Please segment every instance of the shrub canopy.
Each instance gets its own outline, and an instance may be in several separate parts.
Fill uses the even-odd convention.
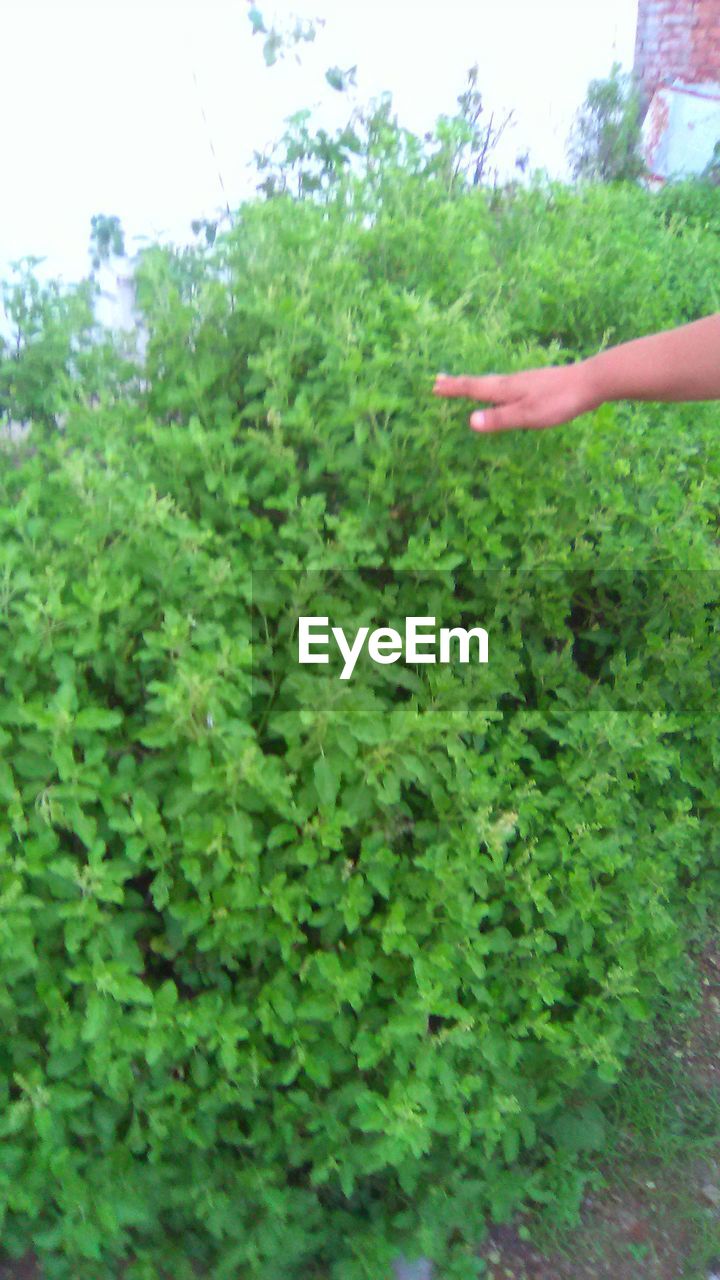
[[[398,1252],[429,1254],[454,1277],[478,1274],[467,1247],[527,1200],[577,1207],[603,1136],[603,1105],[642,1024],[686,979],[687,932],[717,897],[717,517],[720,495],[717,406],[608,405],[563,430],[480,438],[467,430],[468,405],[430,396],[435,371],[500,372],[563,361],[719,309],[718,191],[702,216],[631,187],[447,192],[439,181],[394,166],[375,189],[348,178],[324,204],[282,196],[244,206],[211,246],[144,252],[137,287],[148,343],[144,372],[87,345],[0,474],[0,895],[0,989],[6,1033],[0,1046],[0,1219],[5,1247],[20,1255],[31,1238],[49,1278],[95,1277],[132,1253],[131,1277],[191,1276],[196,1263],[216,1277],[380,1277]],[[486,625],[491,641],[487,667],[365,666],[351,682],[297,663],[298,615],[329,615],[334,625],[400,625],[407,614],[435,615],[440,625]],[[40,331],[0,372],[14,387]]]

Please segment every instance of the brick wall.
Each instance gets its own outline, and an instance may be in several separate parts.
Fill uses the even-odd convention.
[[[663,84],[678,79],[690,84],[710,82],[720,83],[720,0],[638,0],[638,17],[636,35],[634,70],[641,94],[643,110],[647,108],[655,90]]]

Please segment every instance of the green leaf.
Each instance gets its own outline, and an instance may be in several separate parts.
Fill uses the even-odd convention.
[[[252,7],[249,11],[248,16],[253,28],[253,35],[259,32],[266,32],[266,28],[264,22],[261,12],[255,7]]]
[[[12,771],[7,762],[0,760],[0,800],[6,803],[13,799],[15,792],[15,786]]]
[[[328,84],[337,91],[343,91],[345,87],[343,72],[338,67],[334,67],[327,70],[325,77]]]
[[[75,727],[80,730],[105,730],[115,728],[122,724],[123,718],[120,712],[105,709],[98,707],[84,709],[78,712],[74,719]]]
[[[343,92],[347,87],[347,83],[356,84],[355,76],[358,66],[354,66],[346,71],[342,71],[339,67],[335,66],[327,70],[325,77],[328,84],[337,91]]]
[[[263,51],[265,61],[267,66],[271,66],[275,64],[277,60],[277,55],[283,44],[282,37],[272,30],[265,43]]]
[[[328,757],[323,755],[316,760],[313,771],[316,789],[321,803],[325,806],[332,806],[337,796],[339,785],[339,778],[337,766],[332,763]]]
[[[560,1147],[569,1151],[576,1152],[602,1149],[605,1145],[606,1125],[603,1113],[595,1103],[589,1103],[578,1111],[569,1111],[560,1115],[551,1127],[551,1134]]]
[[[296,827],[289,823],[282,823],[272,829],[267,838],[267,849],[273,849],[298,840],[298,832]]]

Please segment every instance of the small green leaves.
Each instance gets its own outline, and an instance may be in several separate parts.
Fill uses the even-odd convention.
[[[389,1274],[397,1236],[435,1252],[442,1273],[467,1279],[467,1225],[531,1202],[569,1205],[606,1138],[603,1104],[638,1033],[682,975],[686,921],[715,909],[719,804],[717,738],[720,464],[716,406],[607,405],[565,430],[471,439],[465,405],[431,398],[434,371],[505,372],[583,358],[608,343],[669,326],[706,308],[720,270],[720,218],[706,195],[615,189],[462,190],[462,155],[475,144],[470,120],[440,123],[435,167],[384,102],[330,137],[304,109],[290,115],[275,188],[222,224],[197,218],[192,248],[146,246],[135,277],[148,351],[142,368],[90,336],[86,298],[41,284],[24,268],[7,298],[20,343],[0,348],[0,402],[32,425],[33,445],[0,468],[0,966],[5,1034],[0,1055],[0,1218],[9,1240],[29,1238],[56,1280],[112,1272],[134,1242],[138,1275],[186,1275],[193,1264],[253,1280],[308,1273],[326,1256],[347,1280]],[[298,616],[326,616],[347,635],[431,614],[440,626],[486,624],[491,641],[488,665],[358,662],[352,682],[297,662]],[[278,59],[284,48],[252,4],[249,22]],[[355,73],[334,67],[327,83],[340,93]],[[63,431],[49,418],[67,400]],[[463,109],[478,111],[473,81]]]
[[[102,262],[107,262],[112,256],[123,257],[125,252],[124,236],[120,221],[116,216],[99,215],[92,216],[91,223],[91,255],[93,268],[97,270]]]

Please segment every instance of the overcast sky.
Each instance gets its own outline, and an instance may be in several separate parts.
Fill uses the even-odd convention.
[[[497,159],[511,167],[516,155],[530,151],[530,166],[564,178],[566,136],[591,78],[607,76],[614,60],[631,69],[638,0],[362,0],[255,0],[264,16],[287,31],[294,17],[326,19],[314,42],[298,44],[299,67],[292,50],[270,69],[264,64],[262,35],[252,36],[247,0],[2,0],[0,16],[3,202],[0,223],[0,275],[6,277],[11,260],[30,253],[48,258],[43,271],[73,281],[87,272],[90,219],[95,212],[120,216],[131,250],[138,235],[189,240],[191,219],[211,215],[224,203],[218,167],[231,205],[250,197],[261,176],[252,169],[253,150],[263,150],[284,133],[283,118],[304,107],[314,108],[312,125],[334,131],[346,122],[353,108],[389,90],[401,125],[422,136],[441,114],[454,115],[471,66],[478,63],[478,85],[488,111],[515,111],[515,122]],[[348,95],[334,92],[323,80],[326,69],[357,64],[357,87]]]

